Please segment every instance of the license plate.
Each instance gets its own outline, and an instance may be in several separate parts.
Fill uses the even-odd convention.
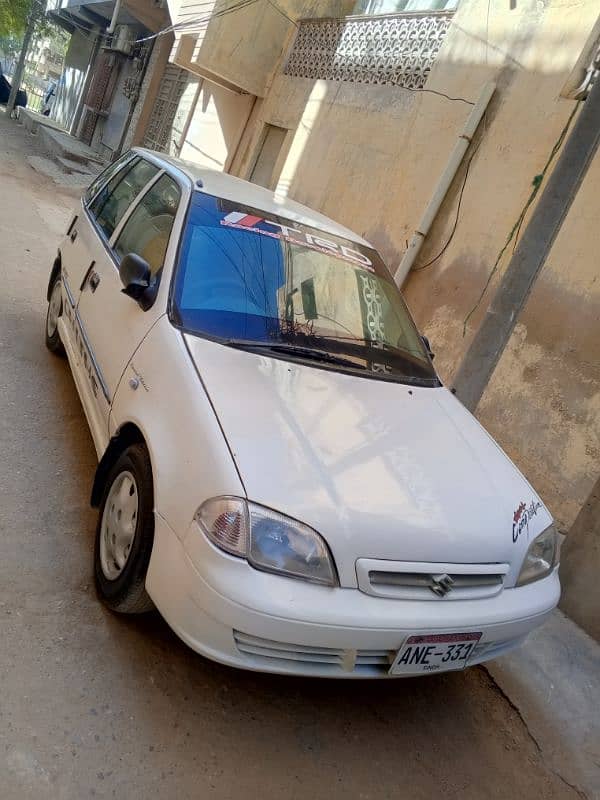
[[[391,675],[431,673],[440,671],[465,669],[475,647],[482,636],[481,631],[472,633],[462,633],[419,635],[410,636],[402,645],[390,669]]]

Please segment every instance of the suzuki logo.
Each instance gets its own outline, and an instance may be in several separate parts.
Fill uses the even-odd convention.
[[[431,584],[429,588],[439,597],[443,597],[451,591],[454,583],[453,579],[447,574],[431,575]]]

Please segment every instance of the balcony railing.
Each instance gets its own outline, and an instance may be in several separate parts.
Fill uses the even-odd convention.
[[[351,17],[340,19],[309,19],[301,21],[296,39],[284,70],[285,74],[295,77],[374,84],[401,86],[410,89],[419,89],[423,87],[451,23],[453,12],[419,12],[372,17]]]

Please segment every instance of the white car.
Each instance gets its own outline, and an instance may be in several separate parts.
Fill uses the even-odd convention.
[[[389,677],[461,669],[505,653],[544,621],[559,600],[558,543],[551,516],[527,481],[436,375],[429,353],[379,255],[365,240],[323,216],[242,180],[137,148],[109,167],[88,189],[60,247],[49,281],[46,338],[49,350],[66,352],[100,460],[90,499],[100,509],[93,563],[98,594],[111,609],[129,614],[156,607],[178,635],[198,653],[230,665],[255,670],[333,677]]]

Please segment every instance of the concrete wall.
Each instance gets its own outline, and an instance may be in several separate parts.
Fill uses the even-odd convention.
[[[597,154],[530,296],[512,336],[478,408],[479,419],[518,462],[550,504],[560,526],[566,532],[586,499],[597,477],[600,460],[600,285],[598,263],[600,248],[600,227],[598,223],[598,188],[600,184],[600,154]]]
[[[189,26],[183,39],[179,40],[175,62],[209,78],[214,77],[259,97],[264,96],[286,45],[295,32],[294,20],[306,16],[341,15],[349,13],[354,3],[349,0],[286,0],[258,0],[231,13],[219,14],[232,5],[228,0],[217,0],[209,4],[202,0],[177,0],[169,3],[173,23],[186,22]],[[212,14],[210,24],[200,22]],[[193,21],[200,21],[194,26]]]
[[[148,31],[155,32],[163,29],[167,26],[171,24],[167,10],[158,2],[148,2],[148,0],[124,0],[122,10],[146,27]]]
[[[474,103],[486,81],[493,80],[499,85],[475,140],[477,150],[470,167],[456,232],[443,256],[426,269],[413,273],[404,289],[419,326],[430,336],[441,376],[450,383],[513,249],[509,246],[484,299],[471,316],[463,334],[463,322],[474,307],[497,258],[576,103],[560,94],[574,78],[582,52],[590,50],[592,33],[600,10],[597,0],[519,0],[514,9],[501,1],[462,0],[426,86]],[[249,175],[265,122],[290,129],[282,164],[279,191],[325,212],[373,241],[395,269],[433,191],[471,106],[432,94],[411,92],[400,88],[296,79],[278,73],[265,100],[258,102],[232,168],[243,177]],[[597,159],[574,205],[481,404],[477,414],[541,492],[564,531],[568,529],[596,479],[600,440],[600,397],[597,258],[598,247],[597,204],[592,192],[600,177]],[[416,267],[425,265],[440,251],[452,232],[464,168],[459,173],[431,231]]]
[[[563,590],[561,608],[600,643],[600,583],[597,578],[600,567],[600,477],[590,495],[580,512],[563,546],[561,560],[560,573]]]
[[[201,84],[195,107],[180,152],[181,158],[215,169],[223,170],[227,168],[236,151],[239,142],[255,100],[252,95],[242,95],[233,93],[205,79]]]
[[[186,160],[220,170],[226,169],[235,152],[254,102],[254,96],[231,92],[190,72],[187,86],[180,101],[172,127],[169,152]],[[160,87],[162,76],[172,53],[174,37],[166,36],[158,40],[150,57],[140,93],[140,97],[133,114],[124,148],[142,144],[147,125]]]
[[[83,90],[90,61],[94,48],[94,37],[76,29],[72,34],[65,58],[63,71],[59,82],[56,99],[50,116],[65,128],[69,129]]]

